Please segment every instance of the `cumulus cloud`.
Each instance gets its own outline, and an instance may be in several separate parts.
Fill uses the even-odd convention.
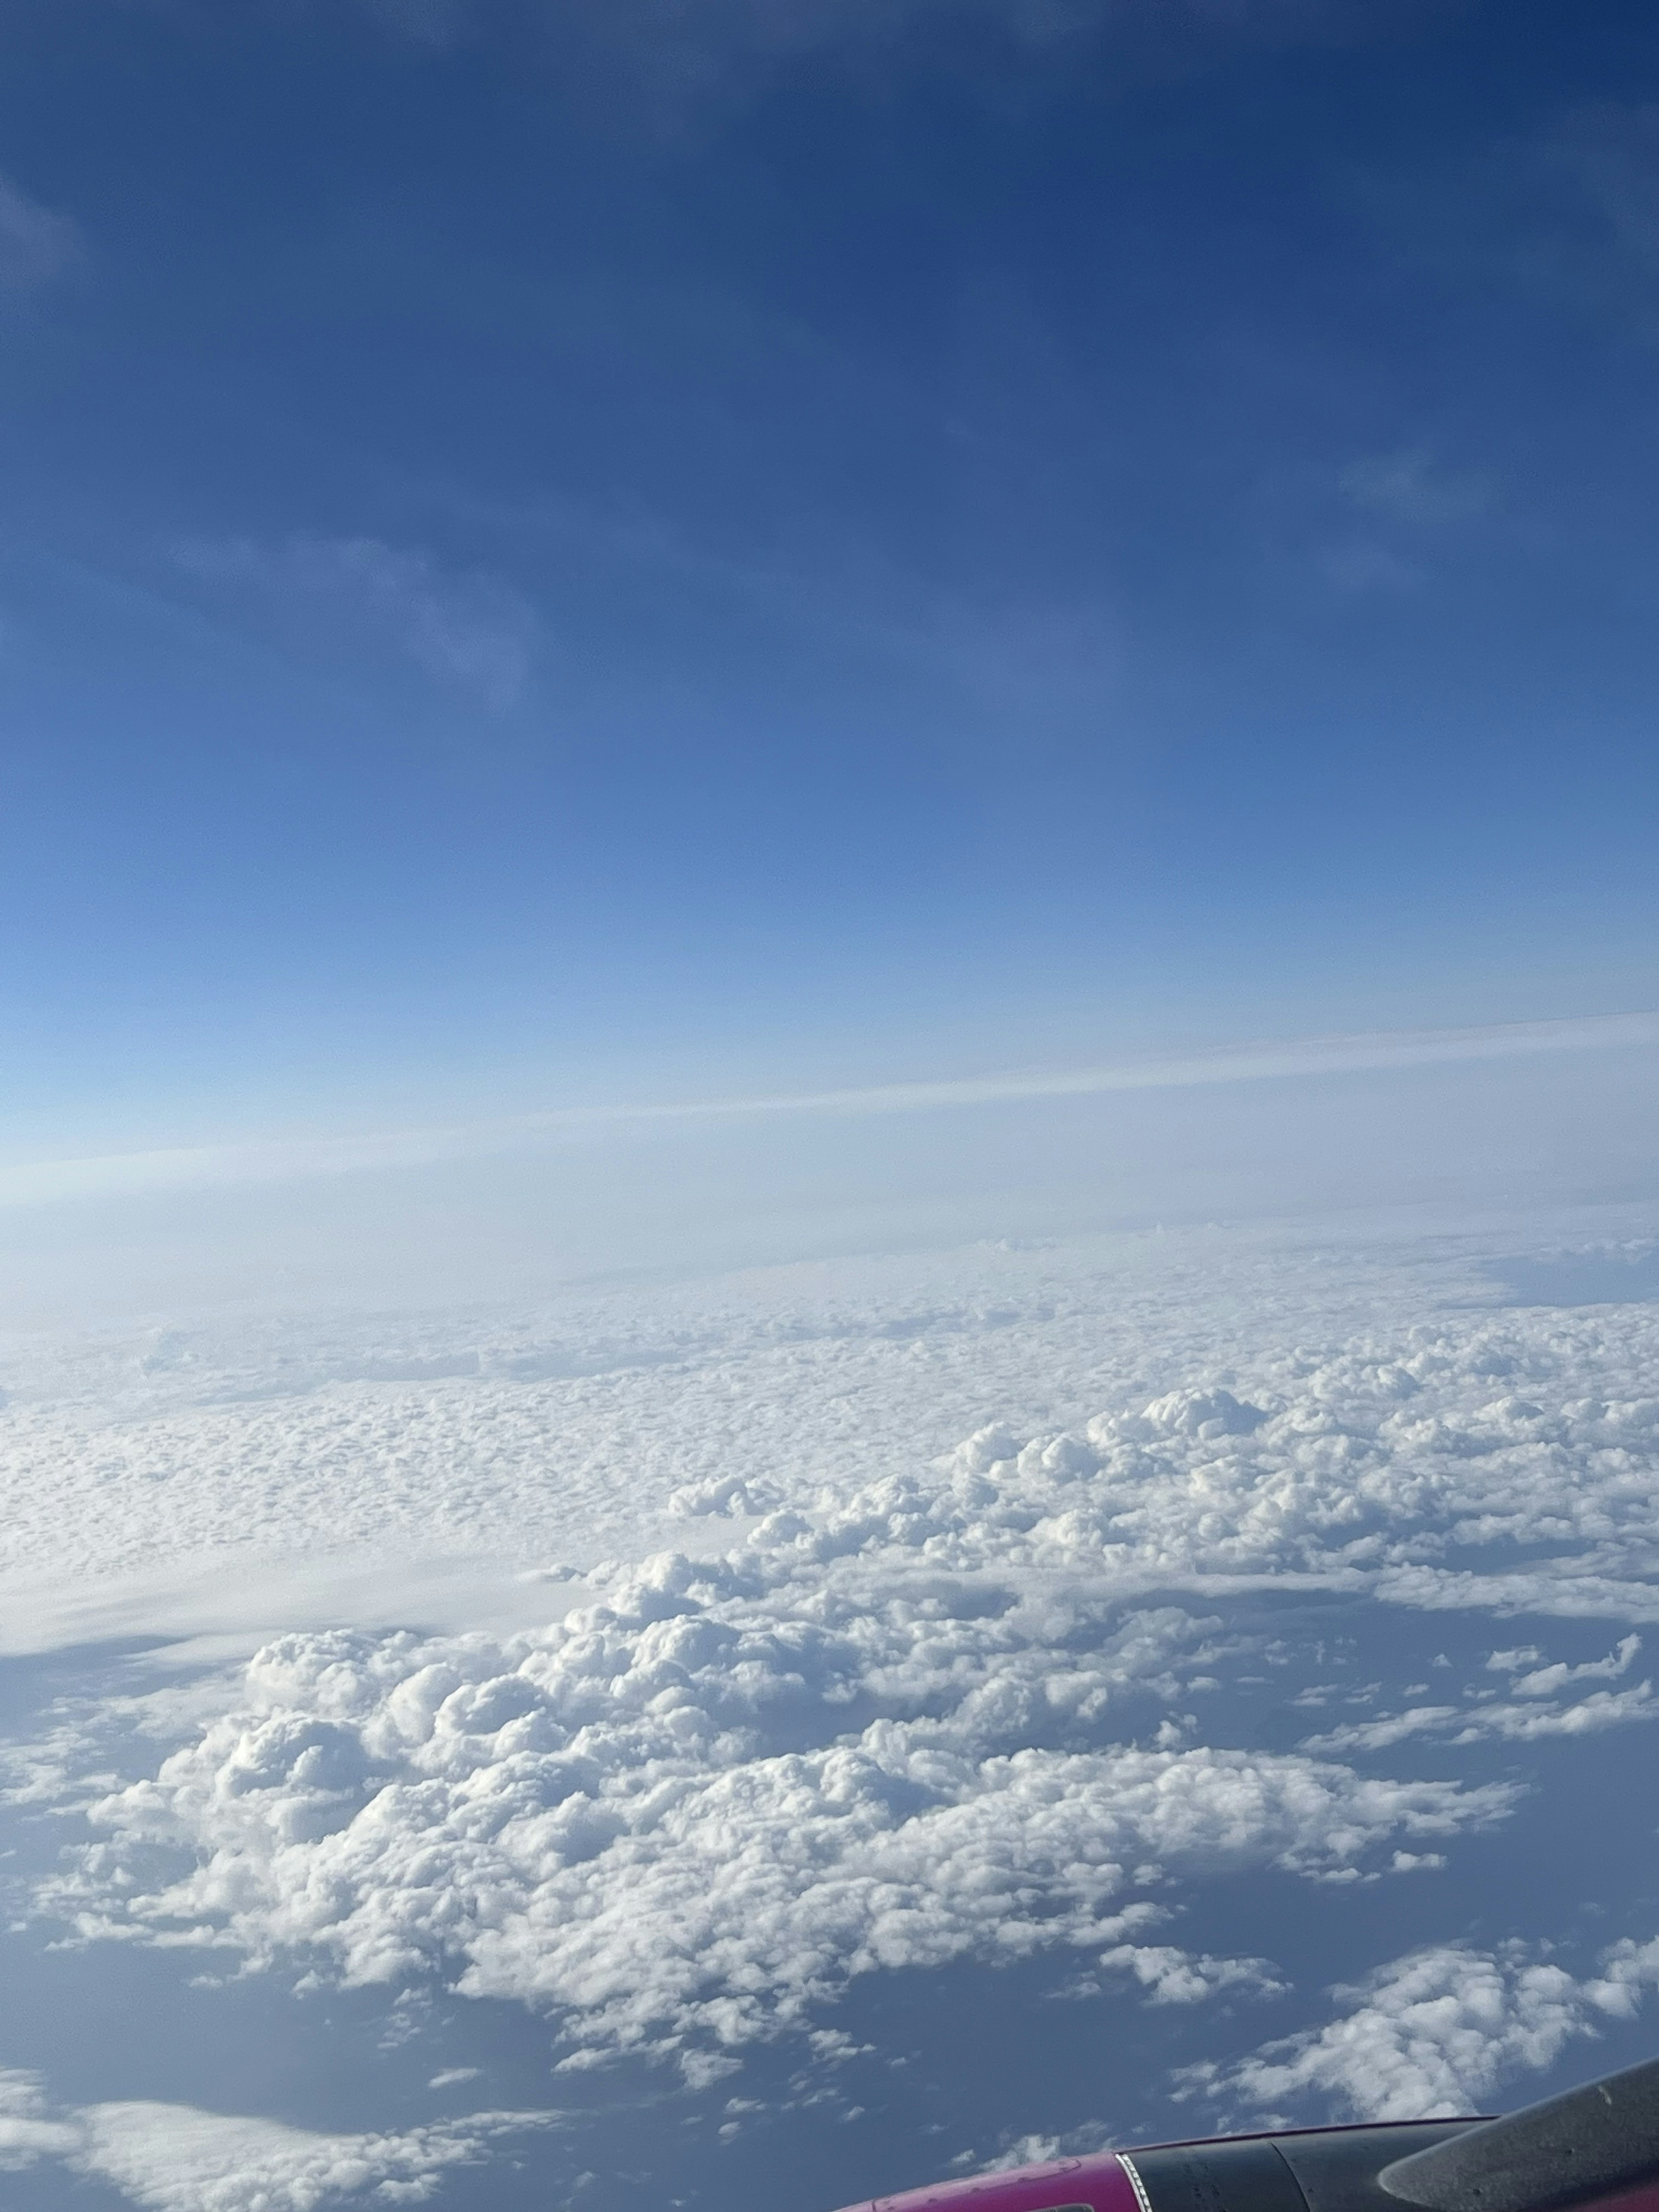
[[[800,2027],[860,1974],[1105,1944],[1112,1965],[1166,2001],[1210,1992],[1257,1970],[1137,1954],[1117,1913],[1148,1886],[1249,1867],[1321,1879],[1377,1878],[1402,1849],[1503,1818],[1512,1787],[1373,1778],[1303,1754],[1123,1742],[1113,1722],[1121,1700],[1176,1694],[1203,1660],[1204,1626],[1174,1607],[1132,1613],[1119,1624],[1073,1607],[1079,1649],[1056,1653],[1063,1615],[930,1571],[921,1603],[914,1571],[934,1559],[953,1492],[879,1484],[814,1521],[778,1513],[717,1565],[667,1554],[612,1577],[605,1601],[505,1650],[483,1638],[289,1637],[266,1649],[247,1671],[245,1703],[93,1814],[113,1840],[55,1900],[84,1930],[232,1942],[258,1958],[321,1951],[349,1981],[385,1981],[441,1963],[467,1994],[515,1998],[556,2014],[573,2062],[619,2048],[674,2052],[695,2072],[717,2051]],[[176,1882],[133,1893],[119,1869],[169,1844],[186,1859]],[[1142,1424],[1178,1436],[1216,1428],[1213,1402],[1179,1400]],[[1062,1488],[1077,1480],[1084,1449],[1041,1445],[1032,1466]]]
[[[1034,1268],[1020,1295],[726,1313],[665,1302],[659,1312],[599,1303],[523,1326],[440,1318],[366,1326],[360,1340],[287,1333],[259,1358],[198,1338],[161,1356],[147,1338],[88,1400],[22,1390],[0,1425],[0,1462],[13,1480],[0,1562],[74,1582],[249,1547],[465,1545],[529,1565],[647,1547],[659,1515],[793,1509],[854,1540],[846,1513],[873,1466],[900,1465],[933,1561],[962,1572],[1095,1577],[1121,1593],[1173,1577],[1310,1575],[1407,1607],[1653,1619],[1658,1602],[1648,1571],[1659,1459],[1659,1308],[1443,1315],[1331,1342],[1254,1344],[1246,1371],[1212,1372],[1171,1313],[1200,1289],[1184,1276],[1137,1317],[1107,1281],[1083,1291]],[[1102,1347],[1139,1387],[1116,1411],[1040,1427],[1030,1409],[1064,1390],[1106,1396]],[[931,1467],[957,1406],[1025,1406]],[[873,1501],[864,1538],[874,1557],[888,1541]]]
[[[383,638],[428,675],[474,694],[497,710],[510,707],[520,696],[532,665],[540,624],[523,596],[494,576],[449,569],[426,550],[396,547],[372,536],[334,538],[300,535],[272,545],[245,538],[182,540],[173,550],[183,570],[210,585],[252,594],[280,615]]]
[[[682,1486],[669,1494],[669,1511],[689,1517],[738,1517],[762,1516],[778,1508],[783,1502],[775,1484],[732,1474],[700,1483]]]
[[[0,176],[0,294],[26,292],[64,273],[80,259],[84,249],[79,228],[70,217],[35,203],[9,180]]]
[[[1171,1945],[1123,1943],[1109,1947],[1097,1960],[1099,1972],[1079,1975],[1053,1993],[1058,1999],[1083,2000],[1097,1996],[1126,1979],[1139,1985],[1153,2004],[1180,2005],[1195,2004],[1227,1990],[1261,1997],[1284,1994],[1287,1986],[1265,1959],[1195,1954]]]
[[[1479,2112],[1499,2085],[1519,2073],[1547,2069],[1571,2039],[1594,2035],[1607,2020],[1631,2018],[1642,1991],[1659,1976],[1659,1945],[1614,1947],[1598,1977],[1580,1978],[1516,1942],[1487,1952],[1457,1944],[1419,1950],[1378,1969],[1362,1984],[1334,1993],[1348,2009],[1322,2028],[1270,2044],[1231,2068],[1206,2064],[1183,2069],[1184,2094],[1203,2100],[1231,2118],[1281,2125],[1309,2108],[1372,2121]]]
[[[391,1540],[451,1515],[545,1567],[564,1511],[623,1553],[664,1509],[702,1516],[719,1559],[658,1551],[560,1583],[572,1610],[520,1637],[335,1631],[277,1637],[243,1671],[149,1717],[118,1789],[97,1730],[33,1802],[94,1796],[99,1840],[40,1896],[83,1937],[203,1946],[384,1987],[436,1975],[469,1996],[511,1999],[549,2018],[567,2067],[647,2053],[708,2085],[757,2043],[822,2036],[860,1981],[893,1972],[1042,1962],[1049,1994],[1111,2007],[1195,2008],[1287,1995],[1284,1966],[1182,1942],[1182,1914],[1214,1882],[1435,1885],[1434,1869],[1518,1804],[1511,1753],[1446,1781],[1412,1774],[1411,1743],[1531,1744],[1651,1717],[1640,1638],[1473,1629],[1458,1662],[1368,1678],[1263,1624],[1290,1593],[1349,1599],[1341,1616],[1397,1657],[1408,1606],[1583,1610],[1646,1587],[1659,1486],[1658,1312],[1412,1310],[1389,1320],[1362,1283],[1365,1328],[1325,1338],[1335,1291],[1245,1339],[1206,1319],[1196,1349],[1185,1288],[1126,1323],[1121,1273],[1067,1300],[1046,1284],[1040,1298],[735,1313],[665,1303],[627,1331],[596,1305],[583,1335],[480,1334],[430,1318],[268,1354],[289,1395],[255,1401],[258,1376],[198,1339],[143,1342],[122,1370],[121,1419],[46,1407],[24,1389],[5,1420],[17,1474],[16,1545],[227,1546],[248,1535],[251,1495],[293,1539]],[[1654,1975],[1646,1951],[1627,1947],[1580,1978],[1540,1949],[1477,1952],[1440,1942],[1362,1978],[1370,1952],[1348,1960],[1340,2018],[1184,2083],[1227,2116],[1466,2104],[1629,2010]],[[932,1458],[941,1387],[990,1413],[1098,1355],[1111,1299],[1110,1389],[1088,1368],[1093,1415],[1042,1422],[1013,1409]],[[1288,1749],[1263,1749],[1260,1702],[1329,1712],[1325,1735]],[[20,2126],[67,2124],[21,2106]]]
[[[1476,1328],[1284,1364],[1249,1406],[1209,1391],[1170,1394],[1133,1413],[1102,1416],[1068,1435],[1016,1441],[989,1430],[957,1454],[954,1488],[969,1521],[978,1507],[1009,1550],[1030,1559],[1131,1571],[1346,1574],[1408,1602],[1432,1601],[1436,1577],[1448,1576],[1457,1603],[1482,1601],[1467,1588],[1468,1569],[1438,1566],[1449,1554],[1484,1548],[1504,1563],[1519,1546],[1546,1546],[1556,1558],[1530,1570],[1530,1588],[1611,1569],[1625,1545],[1634,1577],[1651,1522],[1650,1472],[1659,1454],[1659,1401],[1644,1394],[1536,1401],[1513,1389],[1490,1395],[1490,1380],[1571,1376],[1573,1352],[1582,1346],[1589,1367],[1609,1349],[1605,1325],[1554,1318],[1547,1328]],[[1625,1324],[1644,1346],[1655,1333],[1650,1316]],[[969,1555],[966,1530],[950,1549]]]

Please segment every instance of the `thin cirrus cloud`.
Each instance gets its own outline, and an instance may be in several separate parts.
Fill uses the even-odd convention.
[[[520,699],[532,672],[540,626],[534,611],[516,590],[483,572],[450,568],[424,550],[398,547],[371,536],[334,538],[296,534],[272,544],[246,537],[182,539],[171,549],[176,568],[204,586],[249,605],[308,642],[387,647],[430,678],[476,696],[495,710],[506,710]]]
[[[1356,460],[1343,471],[1339,481],[1343,493],[1357,507],[1410,527],[1433,529],[1479,515],[1491,502],[1494,489],[1490,477],[1480,472],[1452,471],[1441,467],[1429,447],[1416,446]]]
[[[0,295],[27,293],[68,271],[83,257],[84,245],[81,232],[72,217],[35,203],[11,181],[0,175]]]
[[[1659,1044],[1659,1011],[1618,1015],[1442,1030],[1382,1032],[1268,1042],[1069,1071],[1018,1071],[969,1078],[820,1091],[574,1107],[507,1117],[345,1136],[264,1139],[70,1158],[20,1161],[0,1168],[0,1206],[146,1192],[241,1185],[440,1163],[507,1152],[542,1141],[598,1135],[669,1122],[715,1122],[796,1115],[887,1115],[967,1107],[1480,1062]]]
[[[1427,445],[1413,445],[1358,458],[1340,471],[1336,485],[1346,503],[1371,526],[1366,533],[1326,545],[1316,556],[1317,566],[1337,592],[1352,594],[1412,592],[1425,582],[1425,568],[1402,556],[1398,542],[1403,536],[1419,554],[1428,540],[1486,515],[1493,504],[1497,486],[1490,473],[1446,468]]]
[[[1566,185],[1569,212],[1577,220],[1534,238],[1528,257],[1528,274],[1553,284],[1583,306],[1618,306],[1640,323],[1650,339],[1659,331],[1654,289],[1659,276],[1659,117],[1652,106],[1602,102],[1578,110],[1541,146],[1539,166]]]
[[[1122,65],[1183,75],[1218,51],[1359,36],[1385,12],[1369,0],[1273,0],[1249,9],[1219,11],[1199,0],[1167,0],[1136,11],[1116,9],[1110,0],[803,0],[787,9],[767,4],[767,0],[696,0],[688,8],[668,8],[657,0],[623,0],[623,5],[602,9],[544,5],[536,11],[549,33],[624,49],[649,75],[659,74],[665,56],[700,64],[682,89],[706,88],[720,80],[723,61],[831,50],[893,54],[910,33],[970,18],[996,25],[1014,51],[1035,58],[1098,40],[1108,43]],[[443,48],[484,33],[501,11],[491,0],[360,0],[371,19],[422,46]]]
[[[1541,130],[1474,143],[1439,162],[1371,179],[1364,190],[1377,218],[1407,250],[1455,280],[1501,281],[1574,320],[1653,342],[1659,337],[1659,113],[1650,102],[1599,100],[1571,106]]]

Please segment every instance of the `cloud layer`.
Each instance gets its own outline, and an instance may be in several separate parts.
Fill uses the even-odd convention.
[[[249,1573],[262,1547],[409,1549],[465,1536],[548,1594],[547,1618],[524,1634],[352,1626],[283,1632],[225,1674],[66,1709],[15,1769],[32,1816],[82,1808],[92,1833],[32,1888],[41,1932],[383,1993],[447,1992],[514,2010],[576,2100],[636,2069],[738,2141],[902,2057],[878,2040],[891,1990],[1016,1989],[1030,2029],[1085,2048],[1164,2038],[1158,2118],[1093,2122],[1100,2135],[1480,2106],[1630,2028],[1659,1973],[1639,1913],[1569,1933],[1530,1890],[1508,1927],[1471,1930],[1467,1866],[1516,1869],[1547,1765],[1650,1723],[1659,1309],[1481,1306],[1469,1247],[1362,1253],[1214,1237],[1146,1241],[1141,1258],[1002,1250],[568,1299],[555,1310],[192,1325],[62,1347],[15,1346],[5,1426],[19,1563],[3,1586],[15,1617],[29,1553],[88,1578],[184,1555]],[[242,2212],[222,2175],[240,2120],[173,2130],[201,2170],[146,2179],[154,2107],[57,2107],[25,2083],[0,2147],[97,2171],[144,2205]],[[298,2203],[374,2158],[377,2189],[423,2191],[494,2137],[405,2129],[259,2139],[243,2160]],[[471,2078],[465,2041],[433,2045],[419,2079]]]
[[[1208,1376],[1058,1432],[988,1425],[936,1462],[847,1489],[731,1474],[679,1488],[681,1513],[764,1516],[715,1560],[670,1553],[589,1574],[592,1601],[518,1640],[343,1632],[279,1638],[252,1661],[233,1704],[145,1778],[100,1799],[91,1816],[106,1838],[51,1897],[83,1933],[231,1945],[256,1960],[315,1957],[355,1984],[439,1970],[469,1994],[520,2001],[555,2018],[567,2065],[631,2049],[674,2056],[693,2080],[711,2078],[735,2049],[784,2033],[834,2036],[835,2003],[860,1976],[1070,1949],[1163,2002],[1273,1982],[1270,1964],[1187,1954],[1162,1924],[1183,1898],[1228,1872],[1362,1884],[1438,1865],[1460,1838],[1510,1814],[1514,1783],[1363,1771],[1351,1758],[1426,1742],[1522,1742],[1641,1724],[1655,1707],[1635,1632],[1603,1656],[1569,1664],[1512,1644],[1432,1702],[1326,1682],[1249,1637],[1229,1646],[1215,1599],[1252,1586],[1321,1588],[1417,1606],[1451,1601],[1566,1615],[1652,1609],[1641,1578],[1651,1540],[1659,1401],[1639,1392],[1656,1317],[1626,1313],[1471,1315],[1319,1352],[1277,1348],[1248,1381]],[[1294,1749],[1194,1737],[1241,1658],[1279,1669],[1308,1730]],[[1326,2042],[1234,2081],[1255,2098],[1338,2085]],[[1511,1980],[1520,2021],[1549,1978]],[[1517,2026],[1514,2064],[1546,2045]]]
[[[329,1954],[349,1981],[387,1981],[441,1963],[470,1994],[514,1998],[556,2013],[573,2057],[642,2045],[678,2053],[695,2075],[720,2050],[799,2027],[862,1973],[1019,1957],[1043,1946],[1101,1948],[1104,1964],[1166,1992],[1203,1966],[1126,1944],[1167,1886],[1237,1867],[1348,1879],[1502,1817],[1513,1794],[1503,1786],[1372,1779],[1316,1757],[1113,1743],[1115,1707],[1174,1695],[1202,1662],[1203,1628],[1176,1608],[1137,1613],[1115,1634],[1085,1600],[1031,1604],[926,1571],[928,1523],[902,1492],[869,1498],[819,1529],[780,1515],[718,1568],[667,1555],[619,1577],[608,1601],[506,1652],[482,1640],[295,1637],[267,1648],[246,1675],[247,1703],[93,1814],[118,1847],[56,1901],[82,1926],[230,1941],[260,1958],[297,1946]],[[181,1881],[127,1902],[104,1884],[103,1873],[151,1844],[185,1844],[198,1862]]]

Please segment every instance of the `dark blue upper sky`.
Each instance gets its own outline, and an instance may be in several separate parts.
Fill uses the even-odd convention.
[[[1174,0],[10,0],[0,31],[3,1019],[15,1135],[82,1129],[143,1138],[386,1103],[539,1100],[639,1083],[929,1074],[1185,1038],[1576,1013],[1653,1000],[1659,584],[1659,16],[1644,5]]]

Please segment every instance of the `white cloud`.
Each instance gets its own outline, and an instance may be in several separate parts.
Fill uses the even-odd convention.
[[[72,2124],[50,2112],[37,2075],[16,2069],[0,2069],[0,2172],[17,2172],[43,2158],[69,2155],[79,2147],[80,2135]]]
[[[1646,1680],[1621,1692],[1598,1691],[1576,1702],[1549,1704],[1543,1701],[1589,1680],[1617,1679],[1627,1671],[1642,1647],[1639,1636],[1626,1636],[1605,1659],[1576,1664],[1528,1665],[1543,1655],[1535,1650],[1492,1654],[1487,1669],[1502,1671],[1507,1661],[1516,1677],[1510,1686],[1515,1698],[1533,1701],[1522,1704],[1483,1698],[1472,1704],[1422,1705],[1366,1722],[1349,1723],[1306,1740],[1302,1748],[1319,1752],[1382,1748],[1413,1736],[1436,1737],[1463,1746],[1490,1738],[1526,1741],[1550,1735],[1577,1735],[1659,1716],[1659,1700]]]
[[[82,2143],[72,2164],[112,2184],[147,2212],[309,2212],[332,2201],[373,2197],[382,2203],[423,2201],[431,2195],[442,2169],[466,2159],[474,2146],[436,2131],[402,2136],[315,2134],[270,2121],[222,2116],[172,2105],[133,2101],[93,2106],[77,2115]]]
[[[996,2158],[988,2162],[981,2161],[971,2151],[959,2154],[955,2165],[984,2172],[997,2172],[1053,2160],[1060,2151],[1060,2139],[1057,2136],[1028,2133],[1008,2143]]]
[[[1231,2121],[1285,2125],[1311,2100],[1316,2110],[1372,2121],[1479,2112],[1498,2086],[1519,2073],[1547,2069],[1570,2039],[1595,2034],[1601,2023],[1632,2016],[1642,1990],[1659,1977],[1659,1945],[1616,1947],[1599,1976],[1583,1980],[1517,1942],[1488,1952],[1457,1944],[1419,1951],[1380,1967],[1361,1984],[1334,1992],[1348,2008],[1326,2027],[1271,2044],[1230,2068],[1207,2063],[1183,2069],[1184,2094],[1213,2106]]]
[[[1516,1696],[1544,1698],[1567,1686],[1595,1679],[1618,1679],[1628,1671],[1641,1648],[1641,1637],[1632,1634],[1623,1638],[1606,1659],[1574,1665],[1560,1662],[1540,1667],[1529,1662],[1511,1686]],[[1528,1661],[1535,1661],[1542,1654],[1530,1653]],[[1498,1655],[1494,1654],[1488,1665],[1494,1665]]]
[[[1119,1944],[1103,1952],[1097,1963],[1107,1981],[1093,1974],[1079,1977],[1055,1994],[1072,2000],[1097,1996],[1117,1978],[1128,1978],[1145,1990],[1152,2003],[1183,2005],[1202,2002],[1227,1990],[1261,1996],[1283,1994],[1286,1987],[1266,1960],[1196,1954],[1170,1945]]]
[[[82,258],[83,246],[79,229],[71,218],[33,202],[9,180],[0,176],[0,293],[27,291],[64,273]]]
[[[556,2013],[574,2057],[635,2046],[696,2055],[798,2027],[858,1975],[971,1958],[995,1963],[1054,1946],[1121,1945],[1133,1925],[1117,1917],[1137,1888],[1246,1867],[1325,1878],[1377,1878],[1401,1850],[1502,1818],[1512,1789],[1380,1778],[1309,1758],[1210,1747],[1145,1749],[1112,1739],[1120,1698],[1172,1694],[1202,1659],[1204,1626],[1172,1607],[1132,1613],[1058,1658],[1054,1606],[986,1605],[979,1583],[949,1577],[953,1487],[945,1478],[933,1497],[914,1483],[880,1483],[814,1517],[775,1514],[718,1565],[665,1555],[610,1578],[605,1601],[503,1650],[483,1639],[291,1636],[266,1649],[247,1670],[246,1702],[93,1814],[114,1839],[55,1900],[83,1929],[230,1942],[258,1958],[320,1950],[349,1981],[384,1981],[441,1961],[467,1994],[514,1998]],[[1211,1992],[1256,1969],[1136,1955],[1132,1945],[1109,1961],[1166,2000]],[[118,1870],[150,1847],[172,1844],[192,1863],[170,1887],[131,1893]],[[1031,1457],[1033,1480],[1073,1492],[1079,1455],[1044,1444]],[[1157,1413],[1171,1436],[1214,1440],[1182,1423],[1188,1404],[1162,1401]],[[905,1593],[925,1565],[932,1595],[920,1613]],[[848,1708],[873,1705],[880,1717],[848,1727]]]
[[[152,1340],[75,1358],[35,1385],[13,1359],[0,1447],[10,1504],[0,1541],[9,1638],[25,1635],[42,1585],[94,1594],[102,1577],[218,1573],[246,1611],[246,1582],[280,1553],[483,1553],[520,1570],[643,1552],[670,1540],[664,1516],[715,1504],[805,1512],[822,1544],[831,1525],[900,1571],[911,1559],[868,1485],[872,1469],[906,1469],[905,1516],[939,1571],[1044,1587],[1083,1577],[1115,1594],[1210,1577],[1310,1576],[1406,1606],[1653,1616],[1647,1561],[1659,1450],[1659,1308],[1445,1313],[1298,1349],[1295,1334],[1393,1295],[1387,1277],[1320,1270],[1318,1305],[1251,1337],[1224,1310],[1256,1283],[1255,1247],[1243,1243],[1236,1275],[1203,1239],[1167,1277],[1069,1274],[1062,1255],[959,1256],[874,1297],[849,1273],[820,1307],[802,1278],[781,1273],[776,1288],[572,1299],[541,1316],[406,1316],[330,1330],[283,1328],[260,1352],[198,1329],[158,1364]],[[1640,1715],[1645,1699],[1607,1680],[1557,1678],[1543,1650],[1516,1671],[1539,1686],[1483,1701],[1446,1688],[1407,1705],[1456,1726],[1583,1726]],[[931,1468],[963,1410],[1001,1405],[1016,1412]],[[1140,1388],[1121,1410],[1081,1418],[1127,1376]],[[95,1634],[97,1615],[57,1605],[64,1636]],[[699,1522],[699,1543],[723,1545],[742,1532],[716,1515]],[[429,1617],[434,1593],[424,1580],[404,1617]],[[592,1595],[562,1583],[549,1608]],[[1288,1266],[1274,1299],[1301,1296]],[[1329,1722],[1376,1723],[1376,1705]],[[135,1627],[147,1583],[118,1620]]]
[[[1304,1740],[1304,1749],[1321,1753],[1382,1749],[1416,1736],[1436,1737],[1459,1747],[1492,1738],[1528,1741],[1552,1735],[1577,1735],[1627,1723],[1650,1720],[1659,1714],[1659,1702],[1646,1681],[1623,1693],[1600,1692],[1577,1704],[1554,1709],[1499,1705],[1480,1707],[1419,1706],[1369,1723],[1351,1723]]]
[[[494,708],[505,709],[519,699],[530,674],[540,629],[535,613],[523,596],[492,575],[448,569],[425,550],[396,547],[372,536],[333,538],[299,535],[272,545],[246,538],[181,541],[173,550],[179,568],[206,582],[255,595],[280,614],[384,639],[428,675],[477,696]]]
[[[259,2118],[220,2114],[176,2104],[133,2100],[53,2109],[36,2075],[0,2072],[0,2170],[15,2170],[48,2158],[111,2184],[145,2212],[317,2212],[328,2204],[371,2202],[382,2205],[427,2201],[447,2169],[474,2160],[493,2139],[555,2124],[552,2113],[478,2113],[453,2124],[402,2133],[324,2134]]]
[[[1378,1592],[1507,1608],[1521,1574],[1534,1602],[1638,1589],[1650,1560],[1659,1438],[1655,1309],[1490,1311],[1404,1296],[1387,1273],[1304,1261],[1213,1238],[1165,1277],[1038,1254],[917,1261],[903,1276],[859,1273],[615,1297],[538,1317],[412,1316],[276,1327],[259,1348],[198,1328],[82,1347],[58,1370],[21,1366],[1,1433],[16,1507],[2,1540],[68,1573],[258,1542],[413,1544],[463,1529],[522,1567],[637,1553],[672,1500],[724,1554],[699,1563],[665,1553],[545,1586],[572,1610],[523,1637],[313,1631],[276,1638],[234,1684],[94,1717],[33,1802],[63,1804],[119,1749],[137,1782],[99,1793],[100,1844],[46,1899],[87,1936],[204,1945],[383,1987],[427,1973],[548,2015],[568,2065],[654,2052],[707,2083],[757,2039],[809,2035],[864,1977],[1024,1960],[1051,1990],[1106,2008],[1218,2007],[1284,1989],[1273,1961],[1208,1952],[1180,1923],[1216,1881],[1402,1884],[1402,1912],[1438,1893],[1435,1868],[1517,1803],[1510,1753],[1468,1758],[1455,1784],[1413,1775],[1413,1740],[1513,1745],[1648,1716],[1638,1637],[1471,1631],[1456,1666],[1429,1667],[1444,1630],[1384,1611]],[[1480,2039],[1494,2068],[1525,2071],[1631,2005],[1654,1973],[1634,1946],[1578,1978],[1541,1952],[1478,1954],[1439,1943],[1361,1980],[1370,1951],[1320,1964],[1352,1981],[1340,2018],[1187,2086],[1230,2113],[1480,2100]],[[1274,1638],[1234,1597],[1348,1595],[1344,1620],[1410,1671]],[[1325,1738],[1271,1753],[1248,1714],[1316,1684]],[[954,1406],[980,1425],[935,1459]]]

